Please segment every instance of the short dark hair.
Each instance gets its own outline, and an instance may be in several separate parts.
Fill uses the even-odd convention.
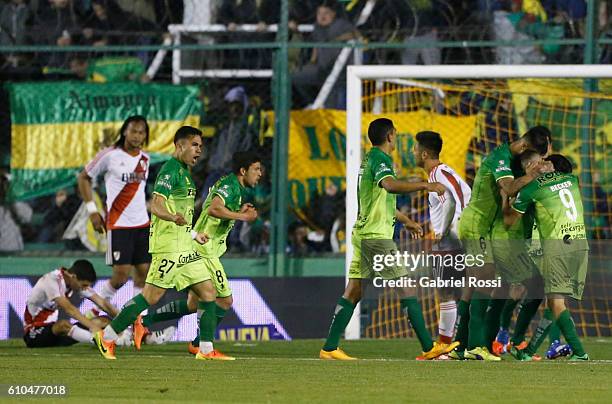
[[[537,158],[541,158],[541,155],[537,152],[533,150],[527,150],[522,153],[519,156],[522,167],[524,168],[528,162],[537,157]]]
[[[571,174],[573,170],[572,164],[570,160],[564,156],[559,154],[552,154],[545,159],[553,164],[555,171],[568,174]]]
[[[148,144],[149,140],[149,126],[147,121],[145,117],[141,115],[134,115],[127,118],[123,123],[119,131],[119,137],[115,144],[116,147],[122,147],[124,144],[126,136],[125,133],[127,129],[129,124],[133,122],[143,122],[145,126],[146,137],[145,140],[145,144]]]
[[[432,157],[437,158],[442,150],[443,142],[440,134],[436,132],[432,131],[422,131],[416,134],[416,139],[418,143],[421,147],[432,153]]]
[[[68,268],[68,272],[72,273],[76,275],[77,279],[83,281],[83,280],[91,282],[92,284],[96,282],[97,276],[94,268],[90,261],[86,260],[76,260],[70,268]]]
[[[522,137],[528,143],[529,147],[537,152],[541,155],[545,155],[548,150],[548,146],[552,138],[550,130],[546,127],[542,126],[536,126],[529,129]]]
[[[243,152],[238,152],[234,153],[232,160],[232,167],[233,173],[238,174],[240,173],[240,169],[244,168],[246,171],[253,164],[257,163],[262,161],[261,157],[254,151],[247,151]]]
[[[202,131],[197,128],[190,126],[181,126],[177,131],[174,137],[174,144],[177,144],[180,140],[189,138],[193,136],[198,136],[202,137]]]
[[[370,123],[368,129],[368,137],[373,146],[379,146],[383,144],[386,140],[387,135],[392,131],[394,127],[393,123],[390,119],[386,118],[378,118]]]

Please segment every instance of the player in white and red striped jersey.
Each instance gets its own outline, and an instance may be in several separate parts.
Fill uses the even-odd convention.
[[[458,235],[458,222],[462,211],[469,201],[471,194],[471,190],[468,184],[450,167],[439,160],[439,155],[442,149],[443,142],[440,134],[432,131],[424,131],[416,134],[415,155],[417,165],[425,169],[429,176],[429,182],[438,182],[446,187],[445,193],[441,195],[429,192],[429,205],[430,219],[434,232],[436,241],[432,250],[442,254],[460,254],[462,250]],[[450,288],[444,288],[439,290],[441,297],[439,321],[439,343],[450,344],[452,341],[457,314],[456,297],[456,289]],[[459,279],[463,276],[463,272],[449,267],[434,268],[434,276],[443,279]]]
[[[70,345],[80,342],[88,343],[92,341],[92,334],[105,326],[108,320],[101,318],[87,319],[69,300],[73,293],[79,293],[81,297],[89,299],[101,309],[114,318],[117,313],[116,309],[105,299],[95,293],[91,287],[96,280],[96,273],[91,263],[86,260],[78,260],[69,268],[58,268],[46,274],[39,279],[27,299],[24,317],[24,339],[26,346],[31,348]],[[59,307],[71,317],[79,322],[74,325],[67,320],[58,320],[58,311]]]
[[[109,301],[115,295],[118,289],[126,283],[131,273],[134,281],[134,295],[139,294],[144,284],[151,260],[148,248],[149,226],[150,222],[146,205],[145,186],[149,171],[149,157],[141,148],[149,141],[149,128],[145,117],[136,115],[128,118],[121,127],[118,140],[114,145],[99,152],[80,174],[78,179],[79,189],[90,215],[90,219],[96,231],[102,233],[106,230],[108,239],[106,263],[114,268],[112,276],[102,289],[100,295]],[[91,181],[100,175],[104,175],[104,181],[107,197],[105,207],[104,217],[99,213],[93,198]]]

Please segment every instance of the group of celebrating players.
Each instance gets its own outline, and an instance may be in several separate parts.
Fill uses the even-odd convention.
[[[393,239],[394,222],[399,221],[412,233],[422,233],[422,228],[396,209],[396,194],[425,190],[429,192],[429,210],[435,238],[434,251],[479,255],[484,265],[467,268],[465,276],[484,281],[502,278],[501,287],[493,287],[494,282],[476,282],[476,287],[464,286],[460,291],[440,290],[439,341],[433,341],[427,329],[414,288],[398,288],[401,308],[408,317],[423,350],[420,360],[443,359],[499,361],[501,354],[509,352],[520,361],[540,360],[536,352],[551,330],[564,336],[567,344],[560,344],[558,335],[546,354],[549,359],[570,355],[570,361],[589,360],[564,301],[568,297],[581,300],[587,271],[588,249],[578,180],[572,173],[572,165],[564,156],[553,154],[550,130],[541,126],[533,127],[517,140],[501,144],[484,159],[474,180],[473,189],[451,168],[439,160],[443,143],[440,134],[428,130],[417,134],[414,152],[417,164],[429,174],[428,182],[407,182],[396,179],[391,154],[395,148],[397,132],[391,120],[380,117],[369,124],[368,135],[372,147],[363,160],[360,168],[358,186],[359,212],[352,234],[353,255],[349,271],[347,287],[338,301],[326,341],[320,352],[320,359],[355,360],[338,347],[340,338],[362,296],[365,281],[377,275],[388,280],[410,275],[407,268],[393,264],[376,273],[372,270],[374,257],[398,250]],[[548,306],[530,342],[524,341],[526,331],[545,296]],[[463,276],[456,268],[431,268],[438,277]],[[508,330],[514,308],[521,303],[511,342]],[[461,293],[458,305],[453,296],[454,292]]]
[[[320,359],[355,360],[337,346],[368,281],[377,275],[389,280],[409,276],[407,268],[395,265],[374,272],[373,256],[398,250],[393,238],[395,221],[399,221],[415,236],[423,236],[423,228],[396,209],[396,194],[428,191],[431,221],[435,237],[434,250],[482,256],[485,266],[467,268],[465,275],[484,281],[502,277],[503,287],[464,287],[458,300],[457,290],[440,290],[439,340],[434,341],[428,332],[414,288],[399,288],[400,303],[417,336],[423,351],[416,359],[427,360],[448,358],[496,361],[507,351],[520,360],[538,360],[537,349],[551,331],[563,334],[568,345],[560,344],[557,337],[546,356],[571,355],[569,360],[588,360],[564,300],[568,297],[581,299],[585,281],[588,251],[578,179],[571,174],[572,165],[565,157],[552,153],[551,134],[545,127],[533,127],[518,140],[500,145],[485,158],[477,174],[472,188],[450,167],[439,161],[443,140],[437,132],[428,131],[417,133],[414,151],[417,165],[429,174],[428,182],[409,182],[396,179],[391,155],[395,147],[397,133],[392,121],[383,117],[370,123],[367,134],[373,148],[364,156],[359,174],[358,189],[359,214],[352,233],[353,254],[347,287],[338,301],[326,341],[320,352]],[[24,340],[28,347],[68,345],[78,342],[94,342],[104,359],[115,359],[115,345],[133,343],[138,350],[143,342],[157,343],[148,326],[197,312],[199,333],[187,348],[199,360],[234,360],[213,347],[214,332],[232,304],[232,292],[219,258],[226,252],[226,239],[236,220],[250,222],[258,218],[254,206],[243,202],[246,188],[257,186],[262,174],[261,161],[254,152],[235,153],[232,172],[218,180],[206,195],[201,214],[192,227],[197,192],[190,171],[202,153],[202,131],[183,125],[174,136],[175,152],[157,174],[148,219],[144,186],[149,172],[149,156],[141,149],[149,140],[149,127],[144,116],[132,116],[123,123],[117,143],[101,151],[79,175],[79,188],[95,230],[108,234],[107,263],[113,267],[113,275],[103,286],[99,295],[90,288],[97,278],[92,264],[80,259],[69,268],[59,268],[43,276],[34,287],[25,310]],[[118,311],[109,301],[126,281],[132,272],[135,296]],[[85,315],[69,302],[72,293],[79,293],[97,305],[108,316]],[[103,174],[107,196],[104,216],[93,201],[92,180]],[[173,301],[142,315],[170,289],[189,290],[187,298]],[[524,341],[527,328],[545,297],[548,306],[530,342]],[[440,267],[433,272],[442,277],[463,275],[454,268]],[[507,329],[514,309],[521,302],[511,342]],[[79,323],[57,320],[57,308],[61,308]]]

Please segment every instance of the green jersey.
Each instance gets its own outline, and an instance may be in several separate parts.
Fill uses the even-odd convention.
[[[194,227],[197,232],[205,232],[210,238],[208,242],[198,247],[198,251],[205,257],[210,258],[220,258],[225,252],[227,247],[226,242],[227,237],[234,225],[235,220],[214,218],[207,213],[212,201],[216,197],[221,197],[226,208],[234,212],[238,212],[242,204],[242,198],[245,188],[240,184],[236,175],[232,173],[218,180],[211,188],[209,193],[204,203],[202,211]]]
[[[187,251],[192,251],[191,223],[193,219],[194,205],[196,191],[195,186],[187,165],[172,157],[161,168],[155,182],[154,193],[162,196],[165,200],[166,209],[173,214],[182,214],[188,225],[179,226],[172,222],[163,220],[152,214],[149,241],[149,253],[175,253]]]
[[[471,199],[461,215],[469,218],[478,233],[482,235],[490,232],[496,216],[501,209],[501,197],[497,187],[497,181],[503,178],[515,178],[512,169],[512,155],[508,143],[504,143],[496,148],[486,157],[478,171],[473,183]]]
[[[358,216],[353,230],[363,239],[393,239],[396,207],[396,195],[388,192],[380,185],[383,178],[390,177],[395,178],[392,158],[377,147],[373,147],[366,155],[359,170],[358,191]]]
[[[535,220],[534,216],[535,212],[532,206],[523,215],[519,221],[509,228],[506,228],[503,217],[503,213],[500,208],[497,213],[491,231],[491,238],[494,240],[526,240],[531,239]],[[513,159],[511,166],[512,174],[514,178],[518,178],[524,176],[525,174],[518,159]]]
[[[583,212],[583,207],[578,184],[578,179],[574,175],[555,172],[541,175],[521,190],[512,206],[517,211],[524,214],[531,205],[535,206],[535,216],[544,254],[566,253],[572,251],[588,249]]]
[[[142,62],[137,57],[107,57],[91,61],[87,70],[87,80],[91,82],[105,83],[110,82],[133,81],[138,81],[145,72]]]

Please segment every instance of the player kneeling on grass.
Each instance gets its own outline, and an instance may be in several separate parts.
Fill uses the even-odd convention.
[[[575,326],[565,302],[566,296],[578,300],[582,298],[588,263],[588,245],[584,223],[583,208],[577,177],[571,174],[571,163],[562,155],[552,155],[547,159],[553,163],[555,171],[538,177],[521,190],[514,201],[503,200],[504,221],[507,226],[513,225],[531,207],[535,207],[535,217],[542,245],[543,255],[542,275],[547,302],[552,314],[548,327],[554,320],[574,353],[569,359],[576,361],[589,359],[577,334]],[[532,343],[521,353],[512,352],[514,356],[521,360],[530,360],[547,334],[547,330],[538,330],[539,340]],[[539,159],[538,155],[527,151],[521,157],[522,164],[526,166],[534,159]]]
[[[24,316],[25,321],[23,338],[27,347],[31,348],[73,345],[79,342],[92,343],[93,334],[109,322],[106,318],[99,317],[92,319],[86,317],[69,300],[73,293],[79,293],[81,297],[86,298],[94,303],[102,310],[112,316],[116,314],[114,307],[105,299],[95,293],[91,287],[96,282],[96,273],[91,263],[86,260],[78,260],[69,268],[58,268],[46,274],[38,280],[27,300]],[[58,308],[79,322],[74,324],[67,320],[58,320]]]
[[[406,267],[388,266],[378,273],[374,271],[374,256],[392,254],[398,250],[393,239],[395,219],[399,220],[406,228],[419,235],[423,232],[420,226],[396,210],[396,194],[425,190],[442,194],[447,190],[441,183],[411,182],[397,180],[394,172],[391,154],[395,147],[397,133],[392,121],[384,117],[371,122],[368,129],[368,136],[373,146],[362,162],[359,174],[358,192],[359,208],[358,217],[352,231],[352,243],[354,251],[349,273],[349,281],[344,293],[337,303],[328,336],[319,356],[323,359],[354,360],[338,347],[340,336],[350,321],[356,304],[360,301],[363,293],[364,280],[380,276],[386,279],[397,279],[405,276],[409,273]],[[433,342],[426,328],[420,305],[416,298],[416,290],[412,288],[398,289],[401,296],[400,305],[409,318],[423,349],[423,359],[432,359],[450,351],[455,345],[441,345]]]
[[[202,344],[195,359],[234,360],[213,349],[213,337],[216,324],[215,305],[216,292],[209,273],[201,269],[201,255],[193,249],[193,239],[202,245],[208,241],[207,234],[191,231],[196,190],[190,171],[201,154],[202,142],[201,130],[184,125],[176,133],[174,137],[175,150],[172,158],[163,165],[156,179],[151,206],[152,219],[149,240],[149,251],[152,255],[152,262],[142,294],[138,295],[126,303],[122,310],[108,327],[93,335],[101,355],[107,359],[116,359],[114,352],[118,333],[124,330],[135,321],[141,312],[159,301],[168,289],[182,290],[188,288],[198,297],[198,309],[203,311],[200,319]],[[135,323],[135,343],[139,340],[136,335],[139,328]],[[141,347],[135,344],[137,349]]]
[[[227,247],[226,240],[236,220],[251,222],[257,218],[257,210],[249,203],[242,203],[246,189],[257,185],[262,175],[261,168],[261,159],[253,152],[238,152],[233,155],[233,172],[217,181],[211,189],[204,203],[202,211],[194,227],[195,231],[206,233],[209,237],[209,241],[202,245],[195,245],[194,249],[202,256],[200,263],[202,270],[210,273],[217,292],[216,303],[216,326],[220,323],[233,303],[232,292],[220,258],[225,252]],[[197,308],[197,297],[190,292],[187,299],[173,301],[142,317],[142,324],[147,327],[157,322],[175,319],[196,312]],[[200,338],[198,335],[188,348],[190,353],[198,354]],[[142,331],[137,335],[144,335]]]

